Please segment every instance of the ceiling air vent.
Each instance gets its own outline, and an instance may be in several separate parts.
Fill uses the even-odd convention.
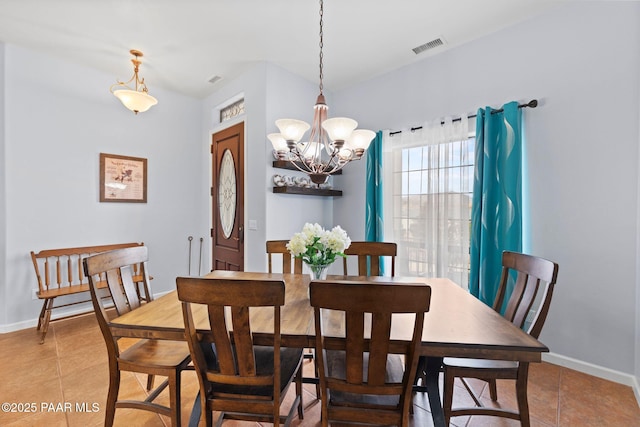
[[[207,81],[210,82],[208,83],[214,84],[222,79],[222,77],[216,75]]]
[[[444,42],[442,38],[438,38],[419,46],[412,49],[415,54],[419,54],[427,50],[429,50],[435,48],[439,46],[444,45]]]

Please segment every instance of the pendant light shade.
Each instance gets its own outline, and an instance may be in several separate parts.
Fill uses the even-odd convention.
[[[121,90],[114,90],[113,93],[122,103],[127,108],[135,113],[148,111],[147,110],[151,107],[157,104],[157,99],[144,92],[141,92],[133,90],[119,89]]]

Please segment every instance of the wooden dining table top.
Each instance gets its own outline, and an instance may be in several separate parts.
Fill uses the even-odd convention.
[[[421,283],[431,286],[431,298],[430,309],[425,315],[421,352],[424,356],[449,357],[467,357],[536,362],[541,361],[541,353],[549,351],[546,346],[505,319],[499,314],[447,278],[348,276],[329,276],[329,280],[384,282],[400,286],[404,283]],[[269,279],[285,281],[285,304],[282,308],[281,319],[282,346],[314,347],[315,332],[313,321],[313,310],[309,302],[308,292],[310,277],[306,274],[290,274],[220,271],[213,271],[204,277],[213,278],[261,280]],[[111,320],[113,333],[120,336],[184,340],[184,326],[181,304],[177,297],[176,291],[172,291],[128,313]],[[252,309],[251,316],[252,327],[256,336],[264,336],[266,341],[273,330],[273,311],[265,309]],[[394,315],[392,323],[392,339],[399,342],[409,341],[412,329],[413,315]],[[194,307],[193,313],[196,324],[208,329],[206,307]],[[340,324],[340,320],[333,319],[336,324]]]

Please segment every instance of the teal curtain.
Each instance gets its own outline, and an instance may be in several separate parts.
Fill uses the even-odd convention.
[[[383,212],[384,208],[383,199],[382,172],[382,132],[378,130],[367,151],[366,178],[366,207],[365,230],[365,241],[384,241],[384,235]],[[380,264],[381,274],[384,274],[384,265]]]
[[[384,241],[383,207],[382,164],[382,132],[378,130],[367,151],[366,178],[366,206],[365,241]]]
[[[516,101],[504,105],[501,112],[488,107],[477,111],[476,126],[475,167],[471,225],[470,292],[488,305],[493,305],[499,283],[501,272],[501,259],[503,250],[522,251],[522,145],[521,112]]]

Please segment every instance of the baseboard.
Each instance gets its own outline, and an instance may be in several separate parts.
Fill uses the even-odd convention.
[[[78,315],[91,313],[93,308],[90,302],[77,304],[72,308],[66,309],[54,310],[51,322],[61,318],[71,317]],[[10,324],[0,325],[0,334],[3,334],[31,328],[36,328],[38,323],[38,318],[34,318]],[[156,293],[153,294],[154,299],[158,298],[170,292],[171,291]],[[104,306],[109,307],[113,305],[108,303]]]
[[[553,353],[544,353],[542,356],[543,361],[571,369],[590,375],[625,385],[630,386],[633,391],[639,406],[640,406],[640,380],[633,375],[624,373],[569,357]]]

